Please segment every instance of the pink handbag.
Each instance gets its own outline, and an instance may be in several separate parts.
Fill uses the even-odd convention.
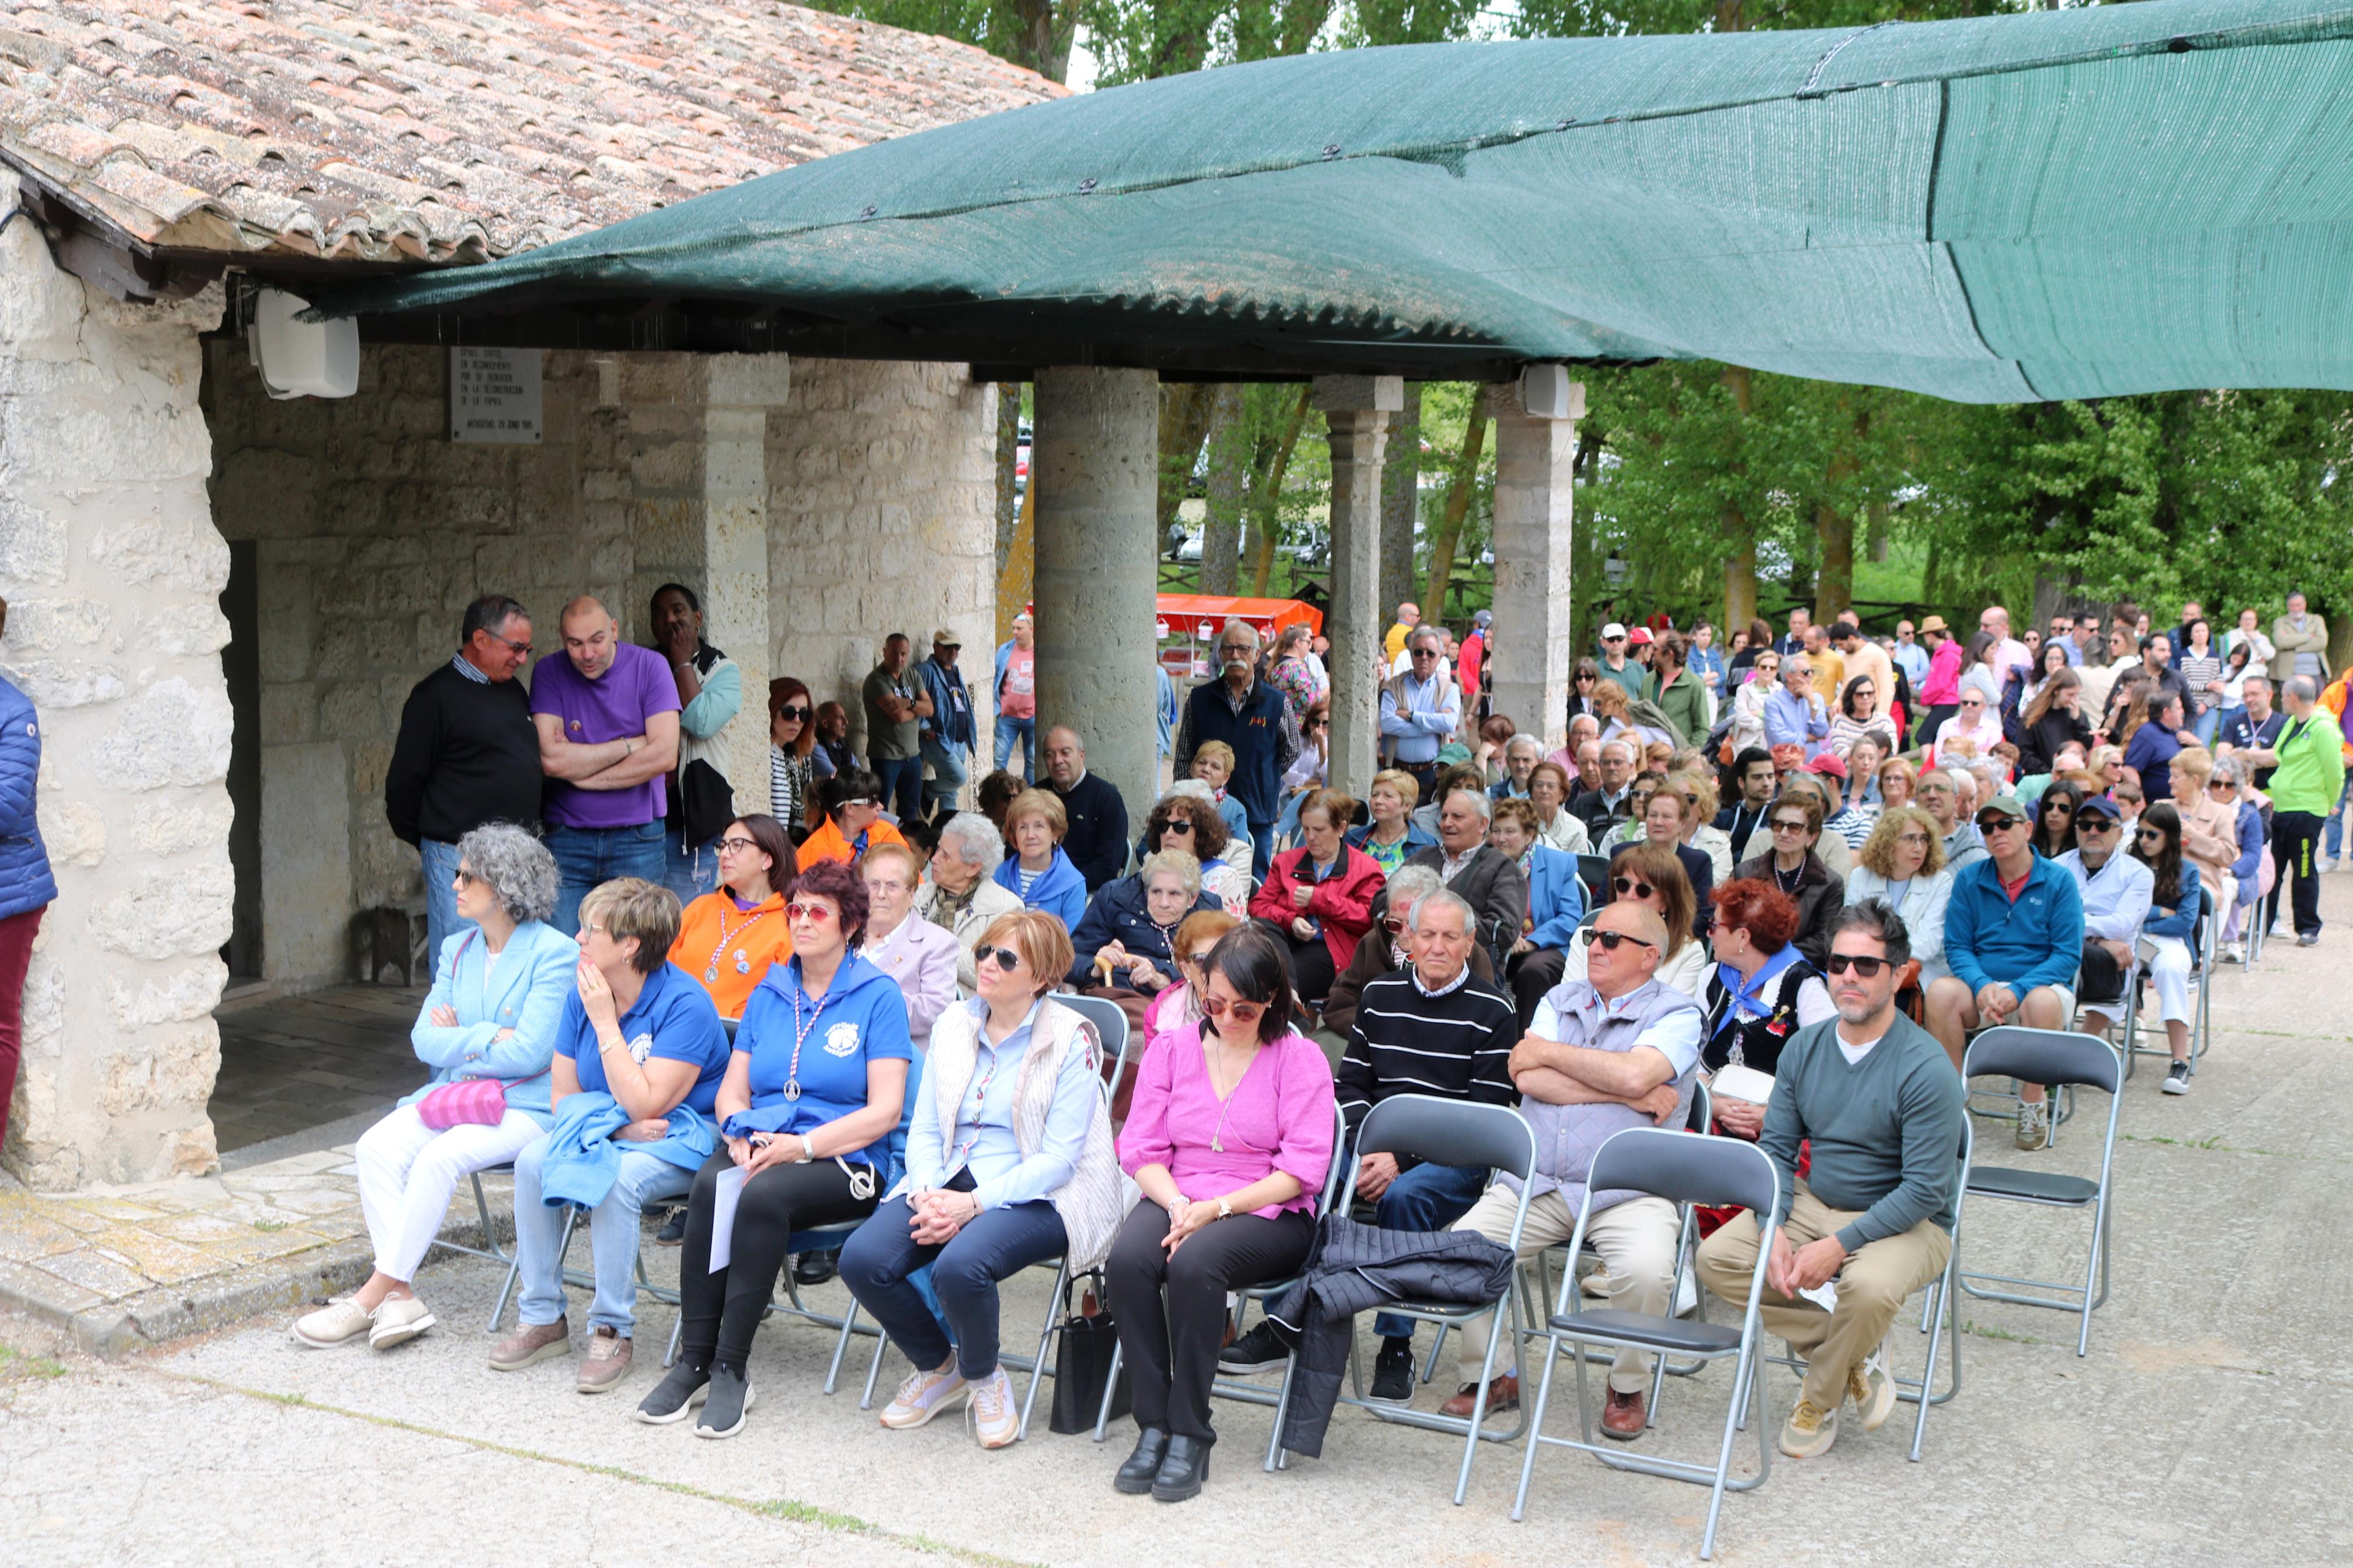
[[[470,1079],[441,1085],[429,1091],[416,1106],[420,1119],[426,1128],[440,1131],[465,1124],[496,1125],[506,1114],[506,1083],[495,1079]]]

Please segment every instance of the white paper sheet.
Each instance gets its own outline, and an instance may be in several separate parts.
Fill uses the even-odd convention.
[[[748,1178],[742,1167],[731,1167],[720,1173],[715,1182],[711,1249],[709,1269],[716,1272],[728,1267],[732,1258],[732,1231],[742,1192]]]

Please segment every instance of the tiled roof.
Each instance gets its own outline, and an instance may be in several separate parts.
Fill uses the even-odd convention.
[[[0,156],[149,245],[354,259],[467,261],[510,254],[839,151],[1060,95],[1047,79],[961,44],[765,0],[0,0]]]

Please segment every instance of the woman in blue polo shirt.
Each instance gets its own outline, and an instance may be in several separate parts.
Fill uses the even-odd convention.
[[[860,874],[847,864],[828,859],[801,871],[786,899],[795,957],[772,968],[749,999],[715,1103],[724,1143],[694,1178],[681,1261],[681,1325],[679,1358],[665,1380],[639,1405],[637,1418],[652,1425],[682,1420],[699,1391],[708,1390],[695,1432],[722,1439],[740,1432],[752,1400],[746,1374],[747,1355],[796,1231],[862,1219],[874,1210],[891,1135],[900,1123],[913,1050],[904,998],[896,983],[854,950],[864,935],[870,899]],[[718,1265],[712,1263],[723,1187],[735,1198]]]

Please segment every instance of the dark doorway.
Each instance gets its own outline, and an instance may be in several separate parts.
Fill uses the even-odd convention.
[[[227,782],[234,813],[228,845],[235,880],[232,935],[221,952],[232,981],[259,978],[263,972],[260,805],[261,785],[257,542],[228,541],[231,572],[218,601],[232,635],[221,656],[233,717],[232,750]]]

